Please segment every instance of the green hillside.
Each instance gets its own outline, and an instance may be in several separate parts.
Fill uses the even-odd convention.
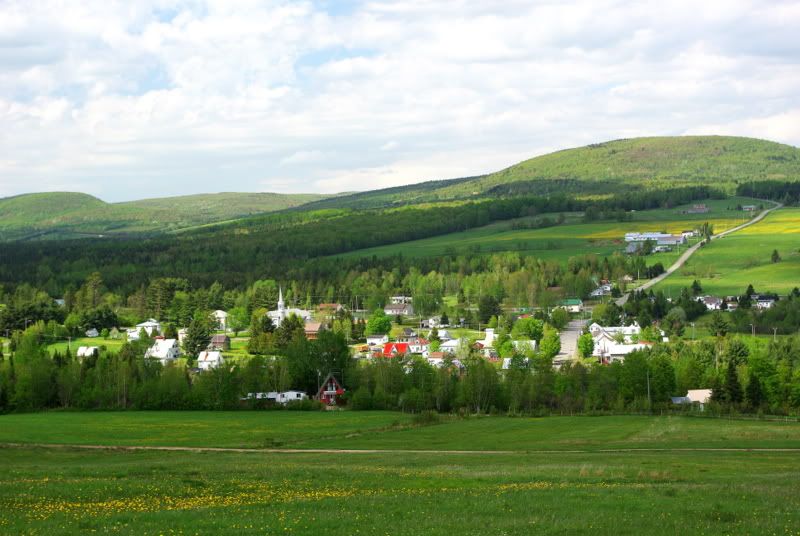
[[[290,208],[327,197],[316,194],[234,193],[205,194],[144,200],[120,203],[108,203],[86,194],[66,192],[28,194],[0,199],[0,240],[52,239],[71,238],[103,234],[149,234],[173,231]]]
[[[730,193],[734,192],[737,184],[751,181],[774,180],[800,180],[800,149],[787,145],[751,138],[716,136],[684,136],[680,137],[655,137],[618,140],[554,152],[527,160],[500,171],[482,176],[444,181],[432,181],[401,187],[371,191],[313,203],[309,207],[326,207],[375,208],[381,206],[468,198],[527,194],[544,195],[559,193],[599,196],[623,191],[633,184],[638,188],[657,189],[690,185],[713,185]]]

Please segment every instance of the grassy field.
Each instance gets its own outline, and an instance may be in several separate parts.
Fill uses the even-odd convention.
[[[785,294],[800,285],[800,208],[784,208],[772,213],[761,222],[713,242],[696,253],[683,268],[659,284],[656,288],[674,294],[698,279],[701,283],[705,292],[720,295],[742,294],[749,283],[758,291],[765,292],[770,291]],[[783,259],[775,264],[770,261],[773,250],[777,250]]]
[[[604,451],[600,448],[656,446],[727,446],[749,444],[764,447],[800,446],[800,425],[682,418],[604,417],[530,419],[496,418],[470,419],[421,428],[393,429],[390,422],[407,422],[406,416],[390,413],[302,413],[280,412],[199,413],[47,414],[0,416],[0,441],[17,440],[119,444],[180,444],[257,445],[264,431],[286,439],[287,444],[431,449],[427,452],[298,453],[87,450],[30,447],[0,447],[0,534],[68,534],[94,532],[128,534],[434,534],[796,534],[800,523],[800,458],[795,451]],[[519,452],[456,453],[443,448],[508,448]],[[549,452],[524,452],[543,447],[559,448]],[[585,453],[566,450],[592,446]]]
[[[632,222],[605,222],[581,223],[574,218],[567,219],[565,224],[539,229],[512,229],[513,224],[532,220],[528,218],[499,222],[467,231],[418,240],[366,249],[346,253],[341,257],[356,257],[387,256],[399,254],[409,257],[423,257],[440,255],[444,253],[477,252],[489,253],[505,251],[514,251],[542,258],[565,261],[570,257],[584,254],[611,255],[624,250],[624,234],[628,232],[663,231],[674,233],[696,228],[706,221],[714,225],[715,231],[719,232],[743,223],[746,219],[744,213],[730,209],[739,204],[752,204],[753,199],[734,197],[726,200],[711,200],[705,202],[710,209],[708,214],[680,214],[691,205],[668,209],[662,209],[636,212]],[[652,255],[650,262],[661,262],[667,265],[679,257],[676,252]]]
[[[298,412],[278,411],[199,412],[61,412],[0,415],[0,443],[42,443],[135,446],[228,447],[257,448],[279,445],[288,448],[478,450],[504,450],[523,451],[620,448],[800,448],[800,423],[719,420],[676,416],[651,417],[647,416],[514,418],[506,417],[451,419],[434,426],[411,426],[411,418],[408,414],[388,412]]]
[[[93,338],[84,337],[80,338],[73,338],[71,341],[61,340],[47,344],[48,351],[52,352],[57,350],[62,353],[66,352],[68,346],[74,356],[78,348],[82,346],[105,346],[109,351],[116,352],[121,348],[125,341],[122,339],[104,339],[100,337]]]

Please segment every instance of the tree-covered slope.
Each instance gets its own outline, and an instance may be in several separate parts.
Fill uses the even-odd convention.
[[[108,203],[86,194],[67,192],[29,194],[0,199],[0,240],[19,240],[43,238],[71,238],[103,234],[130,235],[160,233],[190,228],[208,224],[286,209],[327,197],[318,194],[232,193],[204,194],[144,200],[121,203]]]
[[[623,192],[633,186],[639,189],[661,189],[691,185],[712,185],[729,193],[735,192],[737,184],[762,180],[800,181],[800,149],[787,145],[751,138],[716,136],[685,136],[624,139],[564,150],[536,157],[491,174],[469,178],[427,182],[401,187],[370,191],[312,203],[307,208],[339,207],[372,208],[402,204],[493,196],[520,195],[550,195],[556,193],[587,195],[603,195]]]

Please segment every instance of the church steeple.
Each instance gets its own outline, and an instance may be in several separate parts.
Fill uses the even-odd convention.
[[[285,303],[283,297],[282,291],[282,287],[279,287],[279,296],[277,305],[278,309],[279,316],[282,320],[285,316]]]

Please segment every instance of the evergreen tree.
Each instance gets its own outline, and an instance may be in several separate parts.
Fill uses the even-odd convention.
[[[757,375],[751,372],[749,381],[745,391],[745,397],[748,407],[753,410],[758,410],[763,403],[765,398],[761,383]]]
[[[733,405],[741,403],[742,399],[742,391],[737,372],[736,365],[732,359],[728,364],[725,377],[724,391],[725,395],[725,401]]]
[[[187,359],[189,363],[193,363],[197,356],[201,351],[206,350],[211,340],[211,327],[208,319],[208,315],[202,314],[197,314],[191,322],[188,328],[186,337],[183,343],[184,350],[187,355]]]
[[[772,253],[771,258],[771,262],[773,263],[777,263],[781,261],[781,257],[777,250],[775,248]]]

